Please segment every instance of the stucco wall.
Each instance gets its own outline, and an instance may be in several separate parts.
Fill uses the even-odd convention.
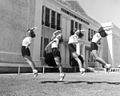
[[[118,30],[117,33],[118,31],[118,34],[113,34],[113,49],[114,63],[114,67],[118,67],[119,64],[120,66],[120,41],[119,43],[120,39],[120,35],[117,35],[120,34]]]
[[[0,63],[1,61],[8,62],[22,62],[23,60],[23,58],[21,56],[21,44],[22,40],[25,35],[26,29],[29,27],[27,26],[32,26],[34,22],[34,17],[33,19],[34,15],[34,9],[33,4],[35,3],[32,3],[32,6],[30,2],[34,2],[34,0],[33,1],[29,0],[0,0]]]

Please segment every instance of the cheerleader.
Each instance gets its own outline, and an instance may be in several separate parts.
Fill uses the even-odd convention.
[[[93,35],[93,37],[91,43],[91,52],[93,56],[94,56],[96,61],[102,64],[103,67],[107,69],[111,68],[111,64],[107,64],[103,59],[99,57],[97,51],[98,53],[98,44],[101,39],[106,37],[111,34],[111,31],[109,27],[100,27],[97,33]]]
[[[31,45],[33,37],[34,39],[36,35],[35,36],[34,30],[37,28],[35,27],[28,29],[26,35],[27,36],[23,39],[22,43],[21,52],[23,57],[26,61],[31,67],[35,78],[36,77],[38,76],[38,70],[35,69],[35,65],[32,59],[29,47]]]
[[[51,45],[52,52],[55,62],[59,69],[60,73],[60,81],[62,81],[64,79],[65,75],[63,72],[61,62],[61,57],[59,49],[59,46],[62,41],[62,35],[60,30],[58,30],[54,32],[52,37],[51,38],[51,42],[48,42],[50,43],[46,46],[45,50],[47,51],[48,47]]]
[[[85,73],[85,69],[82,67],[82,63],[83,61],[82,60],[84,59],[81,60],[79,57],[83,58],[81,56],[77,54],[76,49],[77,44],[79,43],[78,40],[83,37],[83,35],[82,31],[85,31],[83,30],[76,30],[74,34],[69,37],[68,45],[70,52],[73,57],[77,62],[79,66],[79,70],[82,75]]]

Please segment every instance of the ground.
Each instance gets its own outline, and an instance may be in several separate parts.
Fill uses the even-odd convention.
[[[59,82],[58,80],[59,78],[59,74],[57,73],[47,73],[43,74],[39,73],[39,76],[36,78],[33,77],[33,74],[27,73],[28,74],[23,74],[23,73],[19,75],[15,74],[0,74],[0,96],[120,96],[120,73],[114,72],[115,73],[109,72],[110,73],[101,72],[97,72],[95,73],[87,73],[83,76],[80,75],[80,73],[66,73],[66,77],[63,82]]]

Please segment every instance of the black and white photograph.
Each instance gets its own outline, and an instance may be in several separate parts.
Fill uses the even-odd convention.
[[[120,15],[119,11],[120,7],[120,0],[0,0],[0,96],[120,96],[120,32]]]

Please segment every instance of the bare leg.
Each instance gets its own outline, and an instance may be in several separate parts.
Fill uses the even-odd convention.
[[[60,81],[62,81],[64,79],[65,75],[63,72],[62,65],[61,64],[60,57],[55,57],[54,59],[59,69],[60,75]]]
[[[104,66],[107,64],[103,59],[98,56],[97,51],[98,50],[92,50],[92,55],[95,57],[96,61],[100,63]]]
[[[29,65],[31,66],[32,70],[36,69],[35,68],[35,66],[34,62],[33,62],[31,57],[29,56],[25,56],[24,58]]]
[[[79,58],[78,59],[78,54],[75,52],[73,52],[72,55],[76,61],[77,61],[79,66],[79,71],[82,67],[82,64]]]
[[[74,58],[78,63],[79,67],[79,71],[83,74],[85,71],[85,69],[83,68],[81,60],[79,58],[77,53],[75,52],[73,52],[72,55]]]
[[[82,64],[80,60],[78,59],[80,58],[76,58],[74,59],[78,62],[79,66],[79,72],[82,67]]]
[[[38,72],[35,68],[35,66],[34,62],[33,62],[31,57],[29,56],[25,56],[24,58],[26,61],[31,67],[34,74],[34,77],[37,77],[38,76]]]
[[[59,72],[62,73],[63,71],[62,72],[62,67],[60,59],[60,57],[55,57],[54,59],[59,69]]]
[[[97,55],[97,50],[93,50],[92,53],[95,58],[97,62],[101,63],[104,68],[106,68],[106,70],[109,70],[111,68],[111,64],[107,64],[107,62],[106,62],[101,58]]]

